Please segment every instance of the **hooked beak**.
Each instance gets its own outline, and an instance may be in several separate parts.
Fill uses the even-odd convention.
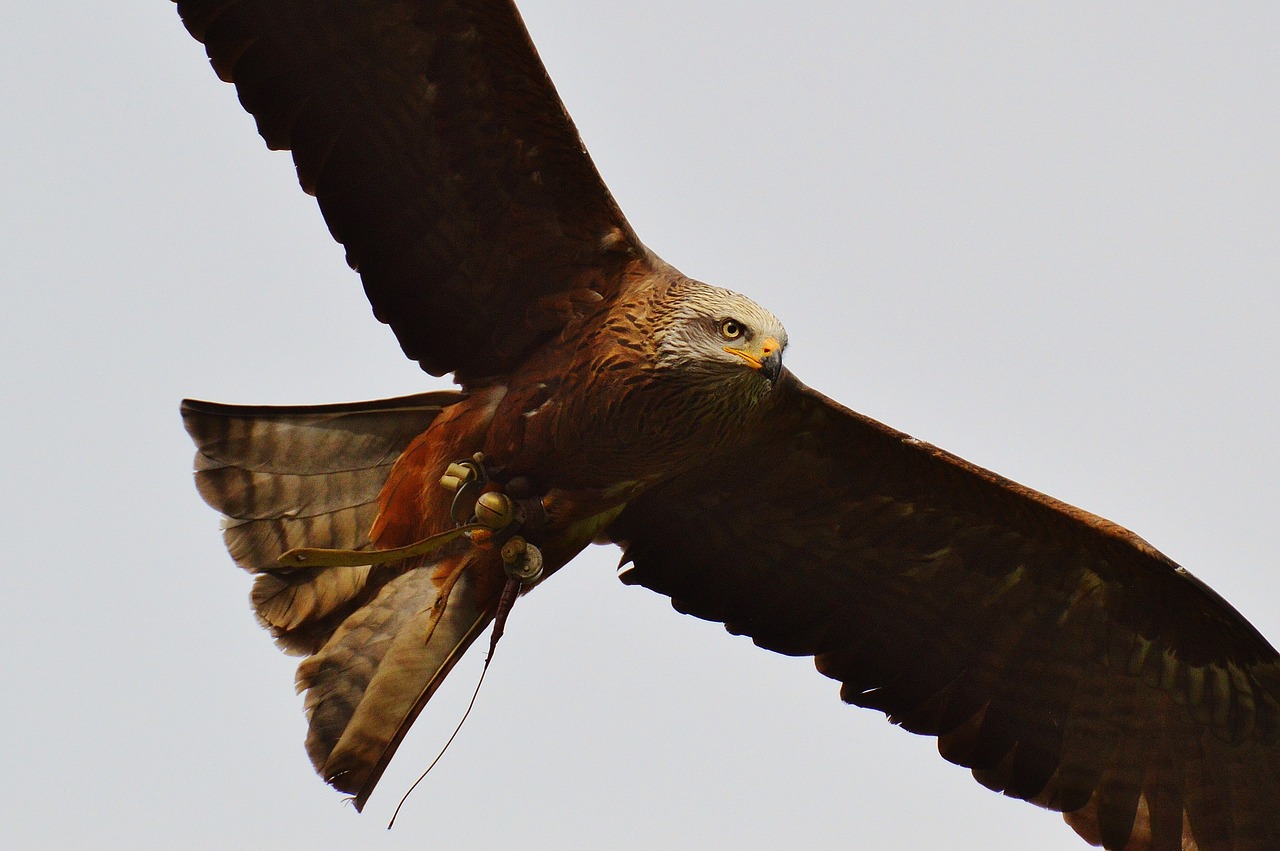
[[[780,376],[782,368],[782,348],[777,339],[772,336],[762,341],[758,348],[744,349],[725,347],[725,351],[739,356],[752,368],[758,371],[772,382],[776,382]]]
[[[761,362],[760,370],[763,375],[769,379],[771,383],[776,383],[780,376],[782,369],[782,364],[781,349],[772,352],[764,357]]]

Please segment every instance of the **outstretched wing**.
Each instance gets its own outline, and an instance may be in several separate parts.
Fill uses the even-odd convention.
[[[893,722],[917,733],[939,736],[939,750],[990,788],[1060,811],[1088,841],[1119,849],[1206,849],[1280,849],[1280,669],[1275,649],[1220,596],[1127,530],[997,476],[837,405],[788,376],[777,387],[767,424],[753,445],[651,490],[628,506],[609,531],[632,563],[622,579],[670,595],[677,610],[714,620],[778,653],[815,656],[819,671],[842,682],[842,699],[885,712]]]
[[[435,375],[455,370],[460,381],[506,372],[583,308],[615,293],[627,269],[652,262],[597,174],[510,0],[464,3],[417,0],[176,0],[184,24],[206,47],[217,74],[234,85],[270,149],[292,149],[302,188],[316,197],[333,236],[346,247],[349,264],[359,272],[377,318],[391,325],[407,355]]]

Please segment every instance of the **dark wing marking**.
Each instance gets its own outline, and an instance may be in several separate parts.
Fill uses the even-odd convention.
[[[513,4],[505,0],[466,3],[399,0],[176,0],[184,24],[205,46],[219,77],[233,83],[270,149],[292,149],[302,187],[317,198],[333,236],[346,247],[348,262],[359,271],[376,317],[391,325],[406,354],[433,375],[456,371],[460,381],[506,372],[589,304],[614,295],[626,266],[651,261],[599,177],[545,71]]]
[[[1280,848],[1280,673],[1276,652],[1246,620],[1213,591],[1127,530],[1039,494],[841,407],[788,376],[776,389],[754,445],[655,488],[628,506],[609,531],[633,563],[622,578],[671,596],[678,610],[716,621],[778,653],[815,656],[819,671],[842,682],[843,700],[884,711],[892,721],[916,733],[938,736],[942,756],[968,767],[984,786],[1057,810],[1089,841],[1125,849],[1182,849],[1184,831],[1204,849]]]

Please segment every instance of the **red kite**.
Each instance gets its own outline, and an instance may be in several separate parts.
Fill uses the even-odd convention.
[[[182,415],[197,445],[197,487],[226,517],[225,540],[235,561],[256,575],[252,596],[259,618],[286,651],[306,656],[297,673],[311,724],[306,746],[320,775],[363,806],[406,731],[461,654],[514,600],[596,540],[622,546],[626,581],[669,595],[678,610],[720,622],[771,651],[812,657],[848,702],[881,710],[898,726],[938,738],[940,752],[990,788],[1059,811],[1087,841],[1117,849],[1280,849],[1280,671],[1273,647],[1219,595],[1132,533],[868,419],[810,390],[781,366],[788,337],[775,316],[745,297],[684,277],[641,244],[599,178],[509,0],[177,0],[181,17],[254,118],[269,148],[292,150],[303,189],[314,196],[380,318],[427,373],[453,374],[461,389],[373,402],[303,408],[244,408],[185,401]]]

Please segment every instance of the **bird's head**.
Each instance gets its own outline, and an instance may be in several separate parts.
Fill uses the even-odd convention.
[[[779,320],[769,311],[750,299],[737,293],[694,281],[683,281],[671,290],[654,329],[659,366],[704,374],[709,373],[731,377],[754,376],[776,383],[781,373],[783,351],[787,344],[786,332]]]

